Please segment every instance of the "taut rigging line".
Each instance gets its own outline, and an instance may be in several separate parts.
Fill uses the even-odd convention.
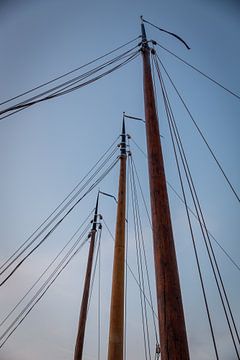
[[[47,291],[59,276],[69,263],[78,253],[82,247],[86,244],[88,240],[88,235],[78,247],[77,246],[82,238],[86,231],[77,239],[77,240],[72,247],[60,262],[55,269],[49,276],[42,286],[40,288],[29,302],[15,319],[8,327],[0,337],[0,341],[5,340],[0,344],[0,348],[4,347],[3,346],[10,337],[18,327],[24,320],[34,307],[41,299]],[[77,247],[77,249],[75,251],[74,249]]]
[[[30,98],[24,101],[10,107],[0,111],[0,120],[4,120],[3,119],[27,108],[35,104],[55,98],[66,94],[88,85],[98,80],[120,68],[124,66],[136,58],[140,53],[140,49],[133,51],[140,45],[136,45],[136,46],[129,50],[116,57],[89,71],[68,81],[44,92]],[[92,78],[75,86],[74,85],[98,72],[111,65],[124,59],[125,57],[126,59],[108,70],[107,70]],[[9,114],[5,113],[12,112]]]
[[[72,190],[54,210],[45,219],[37,228],[17,249],[0,267],[0,275],[9,267],[9,263],[17,254],[34,236],[34,238],[31,243],[31,244],[41,235],[42,235],[44,231],[48,229],[48,228],[61,214],[74,200],[84,189],[89,183],[93,179],[112,157],[116,153],[117,149],[116,144],[119,138],[119,135],[93,166],[87,173],[77,184]],[[80,185],[86,180],[86,183],[83,184],[79,190]],[[37,233],[44,225],[44,227],[37,235]],[[68,200],[71,196],[73,193],[72,199]],[[56,215],[51,219],[51,218],[55,213]],[[28,245],[23,251],[30,246]],[[67,200],[69,201],[66,203]],[[75,194],[74,193],[77,190]]]
[[[46,240],[49,236],[61,223],[72,211],[80,201],[94,189],[108,174],[115,166],[120,158],[117,158],[117,159],[113,161],[103,174],[102,173],[99,177],[77,201],[72,206],[58,221],[53,227],[35,247],[29,251],[29,253],[23,257],[24,258],[18,262],[14,267],[13,269],[0,284],[1,287],[15,272],[31,254]]]
[[[209,235],[214,241],[219,248],[220,249],[222,250],[223,254],[225,254],[228,259],[237,270],[240,271],[240,267],[232,257],[227,251],[213,235],[209,230],[207,230]],[[152,226],[150,217],[149,212],[146,205],[146,201],[143,196],[143,192],[140,185],[139,179],[137,173],[136,173],[138,181],[140,187],[144,205],[146,211],[150,226]],[[184,201],[184,200],[178,192],[171,184],[168,180],[167,183],[168,186],[174,193],[183,204],[185,204]],[[133,138],[131,135],[131,139],[132,141],[141,153],[146,157],[147,157],[146,153],[143,150]],[[197,221],[198,221],[197,215],[195,213],[188,205],[188,209],[190,213],[194,216]],[[133,161],[134,168],[136,169]]]
[[[167,76],[174,89],[192,121],[197,130],[204,142],[222,174],[227,182],[231,190],[238,201],[239,202],[240,202],[240,198],[235,189],[231,183],[227,175],[212,149],[209,144],[200,128],[197,123],[186,104],[184,100],[179,92],[170,76],[162,62],[159,57],[157,53],[156,54],[157,60],[158,60]]]
[[[130,44],[134,42],[138,39],[142,37],[141,36],[140,34],[139,36],[129,41],[122,45],[121,45],[114,49],[102,55],[87,63],[76,68],[50,80],[31,89],[13,97],[0,103],[0,106],[5,104],[11,101],[21,97],[28,94],[45,86],[50,84],[67,76],[90,65],[117,51]]]
[[[12,309],[2,320],[0,323],[0,327],[4,324],[13,313],[26,298],[28,295],[32,290],[39,282],[41,280],[51,267],[57,260],[63,252],[72,241],[86,222],[88,221],[90,217],[93,213],[94,209],[93,209],[86,218],[83,222],[76,230],[69,240],[64,246],[50,263],[47,267],[39,277],[28,290],[25,294]],[[85,230],[84,229],[82,234],[84,235],[89,228],[90,226],[89,224]]]
[[[178,149],[192,198],[198,218],[199,223],[208,255],[220,298],[231,336],[238,360],[240,358],[236,342],[233,333],[232,326],[233,326],[237,340],[240,344],[239,336],[229,302],[218,264],[213,250],[200,204],[193,181],[187,160],[180,136],[168,97],[158,64],[156,58],[154,58],[163,96],[171,135],[180,179],[183,192],[184,200],[188,218],[196,258],[204,296],[206,298],[198,257],[194,238],[193,234],[184,190],[176,151],[175,144],[176,142]],[[209,320],[216,356],[218,360],[218,353],[209,312],[207,302],[205,299]],[[231,326],[230,318],[232,322]],[[227,310],[229,314],[228,316]]]

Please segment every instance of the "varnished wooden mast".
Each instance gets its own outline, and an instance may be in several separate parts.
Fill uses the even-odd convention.
[[[144,25],[142,22],[142,51],[144,78],[144,93],[145,111],[146,131],[148,158],[149,177],[151,204],[155,264],[156,280],[158,310],[161,354],[161,360],[185,360],[189,359],[189,355],[184,316],[178,272],[174,242],[170,214],[163,160],[155,101],[150,62],[150,50],[147,40]]]
[[[92,265],[93,261],[94,249],[96,230],[97,226],[98,210],[98,205],[99,195],[98,193],[94,217],[90,234],[89,233],[90,238],[90,242],[88,258],[87,266],[86,271],[84,287],[81,306],[79,321],[78,331],[75,348],[74,360],[81,360],[82,358],[83,349],[84,341],[85,329],[87,314],[89,295],[89,291],[91,279]]]
[[[120,171],[118,197],[117,218],[115,236],[114,261],[113,267],[112,288],[111,302],[110,319],[109,341],[108,350],[108,360],[122,360],[123,358],[124,325],[124,288],[125,244],[125,219],[126,197],[126,140],[124,118],[121,139]]]

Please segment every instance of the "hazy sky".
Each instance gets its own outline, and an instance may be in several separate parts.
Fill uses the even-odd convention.
[[[0,99],[3,101],[85,63],[140,35],[140,15],[161,27],[178,34],[190,45],[192,51],[187,51],[177,40],[147,26],[148,37],[157,41],[239,94],[240,20],[240,6],[238,1],[190,0],[109,1],[40,0],[0,0]],[[142,66],[140,57],[131,64],[92,85],[60,98],[35,106],[0,122],[0,232],[0,263],[12,253],[62,200],[119,134],[123,111],[139,117],[144,117],[142,86]],[[87,247],[68,267],[7,343],[0,351],[0,359],[9,360],[72,359],[81,297]],[[159,49],[159,54],[236,189],[240,194],[239,141],[240,102]],[[171,90],[171,97],[209,229],[239,265],[239,206],[181,105]],[[192,360],[206,360],[214,358],[192,247],[183,206],[169,188],[170,200],[189,343]],[[54,234],[1,290],[0,305],[0,320],[5,316],[42,272],[94,206],[96,195],[95,190]],[[201,258],[221,359],[236,359],[207,261],[198,236]],[[129,359],[144,359],[138,288],[129,274],[129,291],[127,328],[128,334],[127,354]],[[102,253],[102,359],[106,359],[111,274],[113,242],[103,228]],[[239,273],[216,246],[214,246],[238,326],[240,326],[239,307]],[[180,192],[180,188],[165,117],[159,100],[160,126],[168,181]],[[97,359],[97,311],[96,290],[95,288],[86,334],[85,359]],[[116,205],[109,199],[102,198],[99,210],[114,233]],[[133,146],[133,152],[147,199],[148,193],[146,158]],[[145,149],[144,124],[128,121],[126,130]],[[101,189],[117,195],[117,167],[111,176],[101,185]],[[151,255],[151,235],[145,214],[143,220],[147,252]],[[133,230],[129,228],[130,250],[134,250]],[[134,252],[128,256],[132,267],[136,268]],[[153,289],[154,285],[153,264],[149,259]]]

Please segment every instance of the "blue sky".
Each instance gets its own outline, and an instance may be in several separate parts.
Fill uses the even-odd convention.
[[[240,7],[237,1],[154,1],[87,1],[64,0],[36,1],[0,1],[0,76],[1,82],[0,97],[2,101],[89,61],[122,44],[140,34],[140,15],[161,27],[178,34],[190,45],[192,51],[187,51],[177,40],[147,26],[148,37],[157,41],[239,94],[239,27]],[[0,229],[1,261],[11,254],[71,190],[120,132],[123,111],[139,117],[144,117],[142,86],[142,66],[140,56],[135,62],[94,84],[61,98],[35,106],[0,122],[0,164],[1,168],[0,189]],[[86,248],[57,281],[1,351],[1,359],[7,360],[70,359],[73,352],[85,264]],[[159,49],[159,54],[236,189],[239,193],[239,126],[240,104],[238,100],[201,77]],[[170,90],[176,118],[180,127],[193,175],[207,221],[208,228],[239,264],[239,206],[182,107]],[[184,209],[170,189],[169,194],[190,347],[192,358],[197,360],[213,358],[211,344]],[[85,201],[37,254],[32,257],[1,291],[1,318],[7,313],[39,275],[72,234],[74,230],[94,205],[96,196],[96,191]],[[200,244],[202,259],[218,342],[224,359],[235,359],[207,261]],[[142,358],[142,341],[139,306],[133,306],[139,301],[136,285],[129,278],[129,319],[128,354],[131,359]],[[235,314],[239,314],[239,273],[216,247],[216,252]],[[159,100],[160,125],[167,177],[168,181],[180,192],[178,179],[165,117]],[[105,231],[102,259],[103,285],[102,317],[108,318],[110,272],[108,270],[112,265],[112,241]],[[87,331],[85,359],[96,359],[95,332],[97,302],[93,300]],[[141,147],[145,148],[144,125],[128,121],[127,130]],[[132,146],[140,176],[148,198],[147,168],[145,158]],[[109,199],[101,199],[101,211],[114,233],[114,218],[116,207]],[[117,194],[117,170],[102,184],[103,190]],[[106,357],[107,321],[102,324],[102,358]],[[144,216],[144,228],[149,256],[151,253],[151,237],[147,221]],[[135,266],[133,254],[129,261]],[[151,262],[151,274],[153,279],[153,266]]]

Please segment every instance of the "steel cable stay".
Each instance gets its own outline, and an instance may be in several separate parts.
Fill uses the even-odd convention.
[[[148,289],[151,305],[153,321],[155,333],[156,340],[156,344],[159,344],[159,340],[155,318],[153,310],[154,306],[153,305],[153,299],[152,292],[150,284],[150,280],[148,267],[146,253],[145,247],[143,239],[142,224],[141,225],[141,239],[144,257],[144,261],[146,272],[147,281],[148,285]],[[133,154],[131,157],[131,163],[132,171],[137,180],[138,186],[144,205],[147,215],[147,217],[149,217],[149,213],[146,205],[146,201],[144,197],[140,181],[135,162],[134,163]],[[137,198],[138,211],[140,215],[140,211],[139,200]],[[136,194],[137,192],[136,180],[135,182]],[[150,226],[152,229],[151,223],[150,221]],[[141,220],[140,218],[140,222],[141,224]]]
[[[106,57],[128,45],[134,42],[142,36],[140,34],[139,36],[129,41],[122,45],[121,45],[114,49],[92,60],[87,63],[76,68],[65,73],[64,74],[54,78],[53,79],[48,81],[22,93],[0,103],[0,106],[5,104],[11,101],[21,97],[30,93],[41,88],[50,84],[67,76],[84,68]]]
[[[132,209],[134,222],[134,232],[136,251],[137,265],[138,281],[145,294],[145,290],[143,282],[142,284],[142,279],[140,271],[139,256],[138,240],[137,239],[138,234],[138,230],[136,222],[136,211],[135,207],[132,180],[132,175],[130,171],[131,176],[130,177],[131,198]],[[145,359],[149,359],[148,354],[149,347],[147,342],[146,335],[146,329],[145,316],[143,302],[143,295],[141,291],[140,292],[140,296],[141,316],[142,321],[143,341],[144,345]]]
[[[10,116],[16,113],[38,103],[45,101],[64,95],[81,88],[90,84],[110,74],[120,68],[126,65],[133,60],[140,54],[140,50],[129,52],[128,57],[126,53],[125,53],[110,62],[110,64],[106,64],[93,72],[90,72],[86,75],[82,75],[83,79],[86,77],[87,78],[94,74],[94,73],[98,72],[108,66],[110,66],[119,61],[123,60],[123,61],[98,75],[82,83],[76,85],[80,80],[75,78],[67,83],[67,85],[63,84],[58,86],[43,93],[35,96],[23,102],[0,111],[0,120],[2,120],[9,116]],[[55,91],[51,94],[44,97],[40,97],[50,92]],[[62,87],[62,90],[54,91]],[[12,112],[9,114],[5,113]],[[125,61],[123,59],[126,57]]]
[[[153,300],[150,282],[149,272],[147,259],[145,246],[144,243],[144,239],[142,222],[140,214],[140,209],[138,197],[137,187],[136,183],[135,176],[137,177],[137,174],[132,155],[130,159],[131,164],[132,178],[133,188],[135,195],[136,208],[136,212],[138,217],[139,233],[140,233],[139,240],[140,238],[139,246],[140,260],[140,264],[142,263],[142,259],[141,258],[143,257],[145,268],[146,278],[148,289],[149,296],[151,304],[153,326],[155,334],[156,347],[155,356],[159,356],[158,349],[160,349],[159,340],[156,323],[153,310]],[[146,327],[148,330],[147,321],[147,316],[146,301],[145,301],[146,323]],[[143,267],[141,264],[141,272],[143,273],[142,267]],[[143,275],[142,274],[142,279],[144,279]],[[141,248],[142,250],[142,256],[141,253]],[[144,280],[143,282],[143,287],[144,285]]]
[[[134,161],[132,151],[130,159],[132,176],[133,182],[133,186],[135,195],[137,212],[139,220],[138,219],[140,230],[140,234],[141,244],[144,262],[146,272],[146,276],[148,289],[149,296],[151,304],[151,309],[153,309],[154,308],[153,303],[153,299],[152,292],[150,284],[150,279],[148,265],[145,246],[144,243],[144,239],[142,222],[140,214],[140,207],[138,197],[137,187],[137,183],[145,206],[146,202],[144,197],[143,194],[140,182],[135,163]],[[158,334],[157,329],[157,327],[153,310],[152,311],[152,315],[155,334],[156,344],[159,344]],[[138,181],[136,183],[135,176],[137,180]],[[148,211],[147,214],[149,215]]]
[[[239,355],[235,339],[233,333],[235,330],[235,335],[239,343],[239,336],[228,298],[222,278],[217,261],[207,230],[205,221],[196,191],[191,174],[188,164],[183,146],[179,132],[176,123],[168,97],[164,83],[158,65],[157,60],[155,63],[156,65],[165,105],[170,128],[173,134],[178,150],[189,188],[195,208],[195,210],[199,219],[199,223],[207,253],[213,273],[224,312],[237,357],[239,359]],[[218,358],[217,352],[215,346],[216,356]],[[231,317],[232,325],[230,321],[229,316]]]
[[[2,113],[7,112],[13,110],[18,106],[23,105],[25,105],[36,99],[40,98],[45,95],[53,93],[54,94],[58,93],[63,90],[67,88],[68,85],[73,85],[80,81],[84,80],[98,72],[104,69],[108,66],[113,65],[114,63],[119,61],[130,55],[137,46],[136,46],[128,50],[112,59],[107,61],[88,71],[64,82],[51,88],[31,97],[21,102],[19,102],[7,108],[2,110]]]
[[[104,179],[115,166],[117,163],[119,159],[119,157],[117,157],[117,159],[113,161],[110,165],[105,171],[88,189],[72,206],[60,219],[38,244],[34,246],[34,248],[30,250],[28,254],[23,257],[20,261],[6,277],[0,284],[1,287],[15,272],[23,263],[50,235],[62,222],[72,211],[80,202],[86,196]]]
[[[3,319],[0,323],[0,327],[4,325],[4,324],[19,306],[27,297],[40,281],[47,273],[48,271],[58,259],[73,240],[79,232],[81,229],[89,219],[95,210],[93,209],[86,218],[80,226],[79,226],[71,237],[61,250],[58,253],[46,268],[24,295],[11,310]],[[89,223],[86,228],[83,230],[82,234],[84,237],[84,235],[89,229]]]
[[[215,243],[219,248],[232,264],[236,269],[236,270],[240,271],[240,267],[237,263],[227,251],[220,243],[216,238],[210,231],[209,229],[207,230],[209,235]],[[177,190],[175,189],[169,181],[167,181],[167,184],[168,186],[183,204],[184,204],[184,200]],[[141,153],[147,158],[147,154],[144,151],[134,139],[131,135],[131,140]],[[146,209],[147,217],[148,217],[150,226],[152,226],[152,225],[148,209],[146,204],[146,200],[144,199],[143,201],[145,209]],[[189,211],[196,220],[198,221],[197,215],[195,213],[188,204],[188,209]]]
[[[79,236],[77,240],[71,248],[58,264],[54,270],[45,281],[43,285],[39,289],[29,302],[19,314],[15,319],[8,327],[0,337],[0,341],[4,340],[0,345],[1,349],[5,343],[16,330],[23,321],[35,306],[41,299],[45,294],[61,273],[66,267],[73,258],[78,254],[82,247],[86,244],[88,240],[88,236],[82,241],[80,245],[79,244],[86,232],[85,230],[82,235]],[[90,225],[89,228],[90,230]]]
[[[136,275],[135,275],[126,258],[125,260],[126,266],[127,269],[133,278],[133,279],[136,283],[139,289],[140,293],[145,300],[144,300],[149,307],[155,319],[159,319],[153,307],[152,299],[151,301],[146,294],[145,287],[143,287],[141,275],[140,277],[140,281],[142,282],[139,282],[139,278],[140,272]],[[109,234],[113,241],[114,241],[114,237],[111,231],[104,218],[103,217],[103,222]],[[142,321],[143,329],[144,340],[146,343],[146,337],[145,333],[146,333],[145,329],[145,325]],[[143,312],[144,306],[141,306],[142,317],[143,321],[145,320],[145,315]],[[145,352],[145,358],[147,358],[148,353]],[[129,225],[129,221],[127,221],[127,229]],[[142,305],[143,301],[142,300],[140,305]],[[134,214],[136,214],[135,209],[134,210]],[[146,349],[146,345],[144,342],[145,347]],[[156,348],[159,349],[158,345]],[[130,173],[131,169],[130,171],[129,169],[129,175]],[[131,183],[131,179],[129,182]],[[139,250],[138,246],[137,249]],[[155,358],[158,359],[158,358],[159,357]]]
[[[136,275],[127,261],[128,260],[125,260],[126,264],[126,266],[133,279],[138,287],[140,292],[145,299],[148,306],[152,313],[153,313],[156,320],[158,319],[158,316],[154,309],[152,304],[146,293],[145,288],[144,290],[141,283],[140,283],[138,279],[138,275]],[[114,241],[114,237],[111,231],[104,218],[103,217],[103,222],[109,234],[113,241]]]
[[[129,59],[132,60],[130,52],[132,49],[128,51],[117,57],[112,60],[108,61],[102,65],[100,65],[95,69],[89,71],[79,76],[67,81],[64,83],[54,87],[54,88],[47,90],[24,101],[5,109],[0,111],[0,115],[5,115],[0,118],[0,120],[12,115],[33,105],[39,102],[45,101],[58,96],[63,95],[71,91],[72,90],[64,90],[83,80],[104,69],[108,66],[112,65],[117,62],[123,59],[129,55]],[[97,80],[120,67],[128,62],[128,58],[125,62],[119,64],[119,66],[116,66],[112,69],[86,82],[80,85],[76,86],[73,90],[87,85]],[[6,115],[3,114],[12,111],[12,113]],[[136,50],[133,54],[138,54]],[[42,96],[49,94],[49,95],[44,97]],[[137,46],[133,47],[136,48]]]
[[[5,266],[5,267],[0,273],[1,276],[20,256],[48,229],[50,225],[54,223],[54,222],[72,203],[82,192],[85,189],[104,167],[111,158],[113,157],[117,150],[117,147],[108,157],[108,158],[104,160],[104,163],[99,166],[91,176],[74,195],[59,211],[33,239],[31,240],[34,234],[35,235],[37,231],[42,225],[24,242],[5,262],[2,266],[1,268]],[[23,247],[30,239],[30,243],[22,250]],[[15,254],[17,254],[20,250],[22,251],[17,255]],[[12,259],[15,255],[16,256],[12,261]],[[43,225],[46,221],[46,220],[42,223]],[[56,212],[54,210],[54,212],[52,214]],[[48,218],[52,216],[50,214],[50,216]],[[7,265],[5,264],[10,263]]]
[[[82,238],[89,232],[90,228],[90,224],[88,224],[88,225],[77,238],[77,239],[72,246],[62,258],[59,262],[54,269],[36,292],[35,294],[20,313],[10,325],[8,329],[14,325],[11,324],[14,324],[37,297],[48,283],[54,275],[66,260],[71,254],[79,243]],[[53,264],[60,256],[64,250],[64,247],[57,255],[36,281],[36,283],[39,282],[42,277],[46,274],[48,270]],[[25,298],[26,298],[30,291],[30,289],[29,289],[22,298],[3,320],[1,324],[1,325],[5,323],[8,318],[10,317],[13,312]],[[68,243],[70,243],[75,236],[74,234],[70,239]],[[2,338],[6,335],[4,335],[0,337],[1,342]],[[30,288],[34,288],[35,282],[32,287]]]
[[[218,274],[218,276],[225,300],[227,304],[228,311],[229,311],[238,342],[240,343],[240,339],[233,315],[231,309],[228,298],[222,278],[217,260],[213,249],[207,229],[205,220],[200,203],[196,190],[192,177],[187,160],[178,128],[172,110],[168,97],[164,83],[162,78],[162,83],[165,90],[166,100],[168,103],[170,114],[170,119],[179,150],[180,156],[182,157],[183,161],[184,170],[188,173],[189,177],[188,176],[189,182],[192,188],[192,192],[194,196],[193,200],[197,206],[194,206],[199,209],[196,212],[199,219],[199,224],[201,228],[204,240],[211,264],[214,273],[216,279]],[[219,292],[220,297],[222,301],[225,314],[227,318],[227,316],[219,285],[216,281]],[[230,325],[228,321],[229,327],[230,329]],[[160,71],[159,74],[161,76]],[[158,68],[159,71],[161,70]],[[216,269],[216,276],[215,274]]]
[[[207,147],[210,153],[213,158],[219,169],[229,186],[232,192],[238,201],[239,202],[240,202],[240,198],[237,192],[232,184],[229,179],[229,178],[226,173],[209,144],[207,140],[199,126],[194,118],[180,93],[176,87],[166,68],[163,64],[157,53],[156,54],[156,58],[162,67],[168,78],[179,98],[182,103],[199,134]]]
[[[58,95],[58,94],[62,95],[65,90],[70,88],[72,84],[73,85],[78,84],[80,80],[83,80],[104,69],[105,69],[105,67],[112,65],[117,62],[121,60],[126,59],[127,62],[133,58],[139,53],[139,50],[133,50],[135,49],[139,46],[138,45],[136,46],[130,50],[127,51],[120,56],[119,56],[111,61],[108,62],[102,66],[100,66],[96,69],[94,69],[94,71],[88,73],[79,79],[78,78],[74,79],[70,82],[66,82],[63,87],[52,94],[53,95]]]
[[[149,322],[146,304],[146,297],[142,294],[146,293],[145,288],[144,272],[143,270],[144,264],[146,270],[145,272],[151,306],[153,319],[153,330],[155,335],[156,347],[157,348],[159,344],[155,321],[154,317],[153,308],[152,294],[149,281],[149,274],[144,243],[143,236],[142,223],[140,213],[139,203],[137,193],[137,188],[135,178],[134,169],[132,163],[131,156],[130,158],[130,181],[131,195],[133,215],[134,227],[137,260],[138,276],[138,280],[143,290],[140,297],[141,304],[143,332],[145,345],[145,357],[151,359],[151,353],[152,353],[150,341],[149,330]],[[156,356],[156,350],[154,347],[154,353]]]
[[[53,93],[49,95],[52,96],[50,97],[57,95],[62,94],[63,91],[76,84],[83,80],[84,80],[106,68],[108,66],[112,65],[117,62],[137,53],[137,51],[132,51],[138,46],[135,46],[135,47],[127,51],[113,59],[108,61],[89,71],[65,82],[53,88],[34,96],[7,109],[5,110],[8,111],[23,107],[23,109],[25,105],[31,104],[32,101],[39,98],[50,93]],[[1,111],[0,114],[1,116]]]
[[[148,305],[151,310],[154,314],[155,318],[158,319],[158,316],[154,309],[151,305],[151,303],[149,299],[139,283],[137,279],[137,275],[134,272],[130,266],[128,262],[126,262],[126,265],[135,282],[139,289],[142,293],[145,298]],[[113,241],[114,241],[114,237],[113,234],[110,229],[103,217],[103,222],[106,227],[107,230],[109,234]]]
[[[226,87],[216,80],[213,79],[213,78],[197,68],[171,51],[162,45],[155,41],[152,41],[153,44],[159,46],[159,47],[167,52],[177,59],[200,74],[204,77],[230,94],[239,100],[240,100],[240,96],[231,90]]]
[[[187,214],[188,223],[190,231],[195,256],[196,260],[197,268],[199,276],[202,291],[204,300],[205,307],[206,309],[209,326],[214,349],[215,356],[217,360],[219,359],[218,349],[217,348],[216,341],[213,328],[211,315],[210,314],[209,306],[208,302],[205,288],[200,263],[196,245],[195,238],[193,232],[191,221],[189,215],[186,199],[185,195],[185,191],[183,187],[182,176],[181,176],[179,164],[176,152],[175,142],[172,140],[173,148],[179,176],[180,181],[183,195],[184,201],[186,205],[185,207]],[[164,102],[165,109],[168,120],[169,114],[169,108],[168,108],[165,96],[165,92],[163,91],[162,91]],[[172,138],[172,134],[171,130],[172,130],[169,126],[170,132],[171,138]]]
[[[37,228],[17,249],[0,267],[0,275],[2,275],[14,262],[18,258],[19,254],[17,254],[20,250],[22,255],[22,253],[39,238],[60,215],[67,209],[76,198],[99,173],[115,154],[117,150],[117,146],[114,146],[120,137],[117,138],[112,144],[104,153],[94,165],[87,173],[77,184],[73,189],[54,210],[50,214]],[[85,181],[85,182],[79,190],[79,186]],[[71,196],[73,194],[72,199],[68,200]],[[21,252],[21,249],[25,246],[25,248]],[[42,227],[43,229],[38,233],[38,232]],[[34,239],[30,242],[30,241],[34,236]],[[27,245],[26,245],[29,241],[30,243]],[[56,215],[53,217],[54,213]],[[112,150],[113,147],[115,148]]]

